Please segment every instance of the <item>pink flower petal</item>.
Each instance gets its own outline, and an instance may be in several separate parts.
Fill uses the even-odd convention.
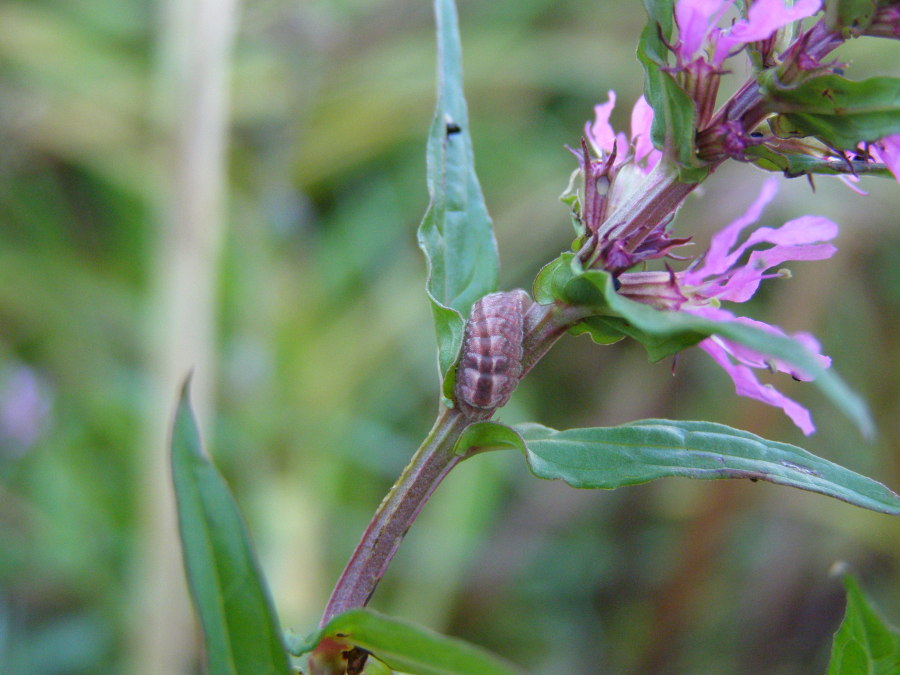
[[[885,137],[878,142],[879,157],[882,162],[886,164],[888,168],[900,183],[900,134],[896,134]]]
[[[684,60],[689,61],[694,59],[703,47],[710,33],[716,30],[715,23],[735,0],[680,0],[676,3],[674,13],[679,32],[679,42],[678,53]]]
[[[729,252],[735,244],[742,230],[759,219],[764,208],[774,197],[778,189],[778,178],[770,177],[763,185],[758,196],[744,214],[725,227],[712,237],[709,249],[706,254],[700,267],[686,273],[685,277],[686,283],[698,286],[705,277],[725,273],[736,261],[740,254],[729,256]]]
[[[779,228],[760,227],[748,237],[747,246],[761,242],[765,242],[788,246],[797,246],[829,241],[837,237],[839,229],[838,225],[829,219],[821,216],[805,215],[787,222]]]
[[[654,115],[654,111],[645,98],[641,95],[634,105],[631,118],[631,133],[635,156],[635,163],[640,164],[646,157],[647,161],[644,171],[648,172],[658,163],[662,153],[653,146],[651,138],[651,128]]]
[[[729,357],[727,352],[715,339],[709,338],[700,342],[698,346],[710,355],[714,360],[731,378],[734,383],[736,394],[755,399],[772,406],[781,408],[792,421],[805,435],[809,435],[815,431],[809,411],[795,401],[784,395],[773,387],[761,384],[749,367],[739,364],[734,364]]]
[[[586,134],[593,143],[596,149],[601,150],[605,153],[610,153],[613,149],[616,138],[616,134],[609,122],[610,115],[615,106],[616,99],[616,95],[613,90],[609,90],[607,103],[595,105],[595,121],[591,124],[586,125]]]
[[[858,176],[848,175],[840,175],[838,178],[848,187],[854,192],[862,196],[868,196],[869,193],[861,189],[857,184],[860,180]]]
[[[746,44],[767,39],[778,29],[787,24],[810,16],[819,10],[821,4],[820,0],[798,0],[792,5],[787,5],[781,0],[756,0],[749,8],[746,20],[738,21],[717,43],[713,62],[722,63],[731,52]]]
[[[805,246],[778,246],[765,250],[752,252],[747,263],[736,271],[725,283],[718,285],[718,289],[714,295],[721,300],[736,302],[744,302],[750,299],[757,289],[760,282],[765,276],[768,270],[787,261],[805,261],[826,259],[832,257],[837,249],[832,244],[818,244]]]

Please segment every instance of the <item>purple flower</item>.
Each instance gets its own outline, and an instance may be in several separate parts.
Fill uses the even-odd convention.
[[[725,60],[739,51],[747,44],[768,39],[780,28],[790,23],[810,16],[818,11],[821,5],[821,0],[799,0],[793,4],[785,4],[784,0],[757,0],[749,5],[746,18],[739,19],[726,29],[721,29],[716,26],[728,9],[734,4],[734,0],[678,0],[675,6],[675,18],[679,31],[679,39],[675,46],[675,52],[682,64],[708,59],[708,63],[718,69]]]
[[[820,0],[799,0],[794,4],[785,4],[784,0],[755,0],[748,8],[745,18],[740,18],[724,29],[717,26],[735,0],[677,0],[674,9],[674,16],[678,29],[678,40],[671,47],[678,61],[674,68],[668,69],[695,103],[698,129],[704,129],[713,117],[723,63],[726,59],[739,53],[746,45],[756,43],[765,53],[763,61],[771,61],[777,31],[786,25],[814,14],[821,5]]]
[[[670,250],[686,243],[690,239],[670,239],[665,223],[645,228],[638,228],[624,236],[613,236],[607,226],[606,216],[644,187],[644,179],[659,163],[663,154],[653,146],[650,134],[654,111],[642,96],[633,107],[631,118],[631,141],[622,133],[616,133],[608,121],[616,101],[615,91],[609,91],[608,102],[595,106],[595,122],[585,124],[585,134],[580,151],[572,151],[579,159],[581,181],[573,181],[561,199],[572,206],[584,236],[579,254],[586,267],[599,267],[617,274],[644,260],[673,256]]]
[[[785,262],[793,260],[819,260],[831,257],[837,249],[828,242],[838,235],[837,225],[824,217],[804,216],[791,220],[778,228],[758,227],[740,242],[742,232],[759,220],[762,211],[777,192],[777,178],[767,180],[758,197],[744,214],[725,227],[713,237],[707,252],[683,271],[631,272],[618,275],[620,294],[658,309],[688,312],[715,321],[737,321],[777,335],[786,335],[780,328],[744,317],[738,317],[721,307],[722,301],[745,302],[752,297],[764,279],[789,277],[787,270],[769,271]],[[785,363],[739,344],[714,335],[697,345],[711,356],[731,377],[738,393],[781,408],[806,435],[815,431],[808,411],[773,388],[758,381],[753,369],[788,373],[797,380],[809,380],[809,376]],[[810,334],[799,333],[792,336],[812,353],[823,367],[830,365],[830,359],[819,353],[819,344]]]
[[[894,176],[900,183],[900,134],[895,134],[883,138],[879,141],[869,146],[870,152],[876,160],[884,163]]]
[[[839,166],[846,165],[850,161],[846,154],[851,154],[854,160],[863,162],[867,165],[874,163],[884,165],[900,183],[900,134],[894,134],[883,138],[875,142],[859,144],[855,151],[848,153],[842,153],[835,151],[826,158]],[[839,175],[839,179],[853,191],[863,196],[869,195],[858,186],[859,175]]]
[[[15,455],[21,455],[35,444],[46,424],[51,410],[51,400],[45,384],[33,370],[23,365],[0,372],[0,452],[7,446],[6,452]]]
[[[615,106],[616,96],[615,91],[609,90],[607,103],[595,105],[595,122],[585,124],[585,135],[595,153],[601,158],[606,158],[615,151],[621,159],[614,164],[617,169],[629,160],[645,174],[650,172],[656,165],[661,157],[661,152],[653,146],[650,133],[654,112],[643,96],[639,97],[632,110],[631,121],[631,155],[625,151],[630,146],[623,132],[616,133],[609,122],[610,115]]]

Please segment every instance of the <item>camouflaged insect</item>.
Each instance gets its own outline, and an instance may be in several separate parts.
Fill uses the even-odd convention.
[[[464,340],[456,377],[455,396],[460,409],[470,415],[503,406],[508,400],[522,375],[524,316],[532,302],[525,291],[518,289],[513,291],[495,293],[485,296],[474,304],[465,329]]]

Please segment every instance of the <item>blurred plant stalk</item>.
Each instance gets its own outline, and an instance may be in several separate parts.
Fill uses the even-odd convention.
[[[141,461],[139,538],[133,573],[129,672],[172,675],[191,672],[197,660],[194,624],[184,581],[175,518],[175,503],[168,473],[167,437],[174,393],[191,370],[201,428],[210,425],[216,346],[215,333],[220,252],[225,225],[226,173],[230,56],[237,14],[237,0],[167,0],[161,10],[152,119],[152,158],[160,190],[155,190],[158,236],[152,266],[154,279],[146,326],[149,397]]]

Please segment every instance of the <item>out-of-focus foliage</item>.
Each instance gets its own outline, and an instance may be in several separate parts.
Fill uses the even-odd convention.
[[[213,448],[253,531],[283,624],[304,633],[315,625],[331,586],[375,507],[431,424],[439,390],[423,263],[413,235],[426,205],[424,145],[434,100],[434,36],[429,3],[394,0],[244,1],[234,57],[227,246],[222,260]],[[136,580],[141,423],[147,407],[147,315],[158,243],[159,173],[154,119],[158,7],[134,0],[1,0],[0,22],[0,672],[17,674],[123,672]],[[900,617],[900,536],[892,518],[763,483],[667,481],[602,493],[531,480],[516,453],[490,453],[465,462],[448,478],[411,532],[372,603],[375,608],[478,643],[538,672],[822,672],[843,605],[843,590],[826,573],[834,559],[848,559],[888,617]],[[900,480],[896,440],[900,354],[894,326],[900,300],[897,184],[873,177],[861,183],[871,196],[857,197],[836,179],[820,177],[814,195],[803,180],[786,182],[766,225],[813,211],[842,224],[838,255],[826,263],[794,265],[792,281],[770,281],[753,315],[819,336],[840,372],[870,403],[881,435],[869,445],[813,388],[798,383],[787,393],[810,405],[820,430],[807,441],[772,409],[732,396],[730,382],[699,354],[685,353],[675,364],[650,365],[636,343],[599,347],[586,338],[565,338],[528,378],[499,418],[508,424],[531,420],[558,428],[619,424],[643,417],[708,419],[801,446],[896,488]],[[639,3],[469,0],[459,4],[475,164],[495,223],[501,259],[501,288],[526,287],[542,265],[568,247],[572,235],[566,209],[556,201],[576,163],[562,145],[575,145],[594,104],[615,87],[622,102],[612,121],[622,129],[643,81],[634,50],[645,19]],[[697,232],[698,247],[753,199],[764,174],[736,163],[715,173],[679,215],[679,232]],[[864,39],[837,51],[855,79],[897,74],[898,44]]]
[[[177,500],[180,537],[191,594],[203,631],[207,666],[210,673],[272,673],[276,675],[290,675],[291,671],[278,620],[243,519],[223,479],[204,452],[189,398],[187,383],[180,399],[173,431],[171,452],[172,474]]]
[[[893,673],[900,667],[900,631],[884,622],[871,602],[860,590],[852,576],[845,576],[844,583],[847,589],[847,610],[835,637],[828,669],[828,675],[840,675],[864,672],[877,673]]]

